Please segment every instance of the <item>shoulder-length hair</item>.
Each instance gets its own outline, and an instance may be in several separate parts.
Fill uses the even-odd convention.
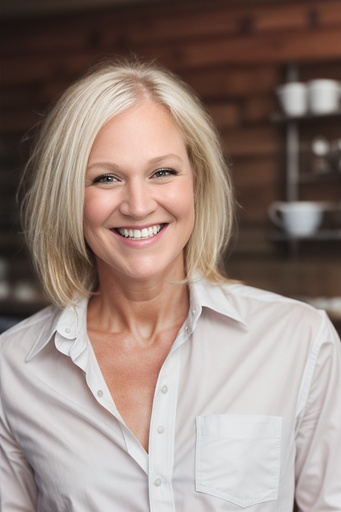
[[[53,302],[62,307],[72,303],[79,295],[90,294],[96,290],[97,274],[94,257],[84,239],[83,218],[85,176],[90,150],[99,131],[113,117],[144,100],[148,99],[167,108],[183,134],[194,176],[195,219],[193,232],[185,248],[187,280],[197,272],[213,281],[224,280],[224,271],[220,268],[222,253],[231,236],[234,213],[234,203],[228,168],[224,158],[216,128],[195,93],[177,77],[167,70],[153,63],[143,63],[134,61],[104,63],[94,69],[66,90],[44,121],[24,175],[24,187],[29,182],[23,203],[23,221],[27,242],[30,249],[35,267],[48,295]]]

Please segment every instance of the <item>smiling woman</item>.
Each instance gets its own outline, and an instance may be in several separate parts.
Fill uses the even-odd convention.
[[[237,512],[242,508],[251,512],[290,511],[295,499],[301,512],[336,512],[340,502],[341,345],[327,315],[305,304],[229,281],[220,268],[221,254],[230,239],[234,208],[229,174],[213,124],[193,92],[171,73],[153,64],[113,62],[92,71],[66,91],[46,119],[23,180],[29,183],[23,205],[25,231],[37,270],[53,304],[5,333],[0,337],[1,393],[0,422],[1,446],[0,469],[1,500],[4,511],[98,512],[107,510],[153,512]]]
[[[161,109],[171,128],[186,150],[186,159],[190,162],[193,178],[195,221],[192,234],[185,248],[186,258],[186,271],[189,276],[198,271],[216,281],[222,280],[224,274],[221,262],[221,249],[225,247],[230,237],[234,219],[234,204],[230,179],[215,127],[193,92],[169,72],[156,67],[136,63],[101,66],[90,73],[68,90],[50,113],[43,126],[24,179],[30,178],[31,169],[34,174],[34,183],[24,200],[25,228],[38,273],[49,295],[54,302],[64,307],[81,295],[92,293],[97,282],[97,270],[94,264],[93,254],[86,243],[83,230],[84,186],[85,173],[88,168],[87,178],[103,181],[116,181],[117,165],[131,164],[126,160],[106,162],[104,153],[99,160],[89,162],[90,151],[95,141],[105,130],[110,138],[106,125],[115,124],[120,117],[124,123],[129,117],[128,112],[149,102],[151,109],[146,118],[152,127],[152,118],[157,106]],[[180,182],[183,174],[178,154],[171,155],[171,137],[165,138],[165,128],[159,155],[155,149],[150,155],[150,172],[169,167],[180,173]],[[139,153],[134,153],[143,134],[142,128],[136,127],[133,135],[125,141],[125,155],[139,162]],[[148,146],[159,140],[155,126]],[[169,161],[159,160],[167,155]]]
[[[141,104],[130,108],[107,123],[100,131],[91,149],[88,164],[84,204],[84,236],[96,259],[96,266],[103,282],[107,284],[112,280],[124,279],[126,284],[128,279],[171,279],[181,281],[186,278],[185,261],[182,253],[193,231],[194,215],[193,175],[183,135],[166,108],[145,99]],[[102,173],[111,167],[112,173]]]

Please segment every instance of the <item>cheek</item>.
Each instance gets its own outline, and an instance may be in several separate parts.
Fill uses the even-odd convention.
[[[192,181],[183,184],[174,194],[170,202],[173,208],[173,214],[177,219],[181,226],[181,237],[183,242],[187,243],[191,236],[194,228],[195,218],[194,195]]]
[[[113,205],[108,194],[99,193],[99,190],[86,190],[85,194],[83,215],[84,215],[84,225],[99,224],[105,220],[112,210]]]
[[[180,215],[187,215],[191,217],[194,216],[194,194],[192,181],[188,183],[184,184],[174,197],[174,204],[176,204]]]
[[[184,191],[183,203],[184,211],[184,215],[186,218],[186,222],[188,231],[187,235],[189,240],[193,232],[195,224],[195,206],[194,197],[193,182],[186,187],[187,191]]]

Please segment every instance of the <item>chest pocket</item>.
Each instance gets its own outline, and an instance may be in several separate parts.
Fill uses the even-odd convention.
[[[263,502],[277,499],[279,482],[281,431],[282,418],[274,416],[250,415],[223,415],[216,415],[200,416],[196,418],[197,433],[196,452],[196,490],[208,494],[224,499],[242,507],[247,507]]]

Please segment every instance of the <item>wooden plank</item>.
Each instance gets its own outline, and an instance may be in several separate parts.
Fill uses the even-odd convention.
[[[9,134],[16,134],[20,135],[28,131],[41,120],[41,116],[37,112],[30,108],[29,108],[8,112],[3,114],[0,125],[0,134],[5,136]]]
[[[281,71],[279,67],[267,65],[257,65],[251,64],[246,66],[234,65],[230,65],[213,68],[206,68],[197,70],[187,69],[181,70],[181,74],[185,81],[191,85],[200,95],[206,99],[221,97],[231,97],[240,98],[255,94],[261,94],[272,91],[282,79]]]
[[[300,67],[299,72],[299,78],[303,81],[307,81],[318,78],[329,78],[341,81],[341,64],[339,61],[333,62],[328,62],[323,63],[319,62],[311,62],[304,65]]]
[[[273,91],[269,93],[264,95],[251,95],[243,100],[241,108],[241,115],[242,119],[245,124],[256,123],[261,123],[268,122],[271,116],[271,114],[279,108],[278,105],[277,100]]]
[[[69,83],[78,77],[98,61],[98,55],[91,52],[83,51],[81,52],[69,52],[65,54],[63,52],[52,58],[48,55],[43,55],[37,56],[33,54],[28,57],[23,55],[4,61],[2,67],[2,82],[3,86],[10,86],[14,84],[30,84],[34,83],[39,84],[54,81],[64,81]]]
[[[240,206],[239,215],[240,222],[267,222],[268,218],[268,205],[279,198],[278,168],[278,160],[277,155],[269,156],[256,158],[252,157],[234,161],[232,168],[232,176],[237,200]]]
[[[269,186],[276,188],[275,198],[279,199],[277,194],[278,190],[279,160],[277,154],[270,155],[260,156],[256,158],[253,157],[240,159],[236,158],[233,162],[232,171],[234,184],[237,188],[244,189],[249,187],[251,188],[255,186]]]
[[[119,17],[120,26],[133,43],[143,43],[147,40],[161,42],[181,39],[186,40],[193,38],[215,36],[219,35],[254,34],[293,30],[300,30],[313,27],[332,27],[341,24],[340,0],[293,0],[273,3],[266,2],[248,3],[235,2],[230,4],[210,1],[209,4],[166,5],[160,6],[147,6],[133,17],[128,12],[128,17]],[[110,26],[113,35],[112,22]]]
[[[223,145],[227,155],[230,155],[233,159],[242,157],[245,158],[274,155],[278,154],[282,148],[282,142],[278,131],[271,126],[267,125],[257,125],[250,127],[242,127],[239,129],[234,129],[223,132],[221,137]]]
[[[156,58],[170,67],[178,71],[196,67],[224,65],[230,64],[283,63],[306,61],[341,59],[341,47],[340,28],[333,29],[312,29],[303,33],[295,33],[277,34],[248,38],[242,37],[231,39],[219,38],[215,40],[194,42],[173,45],[153,46],[147,46],[143,48],[133,48],[133,50],[138,51],[144,56],[150,58]]]
[[[98,19],[101,23],[101,32],[104,44],[112,44],[123,37],[130,44],[143,44],[147,41],[152,42],[165,42],[203,38],[207,39],[213,36],[222,36],[226,37],[239,35],[260,34],[270,32],[304,30],[312,26],[327,27],[341,26],[341,17],[339,0],[324,0],[323,4],[318,0],[309,2],[272,5],[267,4],[249,5],[215,5],[211,3],[200,9],[194,8],[188,10],[179,5],[171,12],[166,8],[155,13],[155,7],[146,6],[143,12],[134,16],[118,15],[112,10],[106,13],[105,19]]]
[[[227,264],[227,268],[232,277],[241,279],[250,284],[256,286],[292,297],[305,296],[317,297],[320,296],[325,297],[340,296],[340,287],[336,277],[339,271],[339,261],[332,255],[322,255],[322,257],[315,257],[319,254],[318,247],[311,253],[305,257],[295,258],[285,258],[281,257],[271,258],[256,258],[250,257],[250,252],[252,255],[252,247],[249,246],[248,253],[248,257],[242,259],[238,254],[238,247],[236,252],[236,256],[231,258]],[[251,227],[252,230],[257,228]]]
[[[331,201],[337,203],[339,203],[341,199],[341,183],[339,178],[334,179],[336,180],[327,181],[320,180],[319,182],[311,183],[305,183],[300,189],[300,197],[302,200],[313,201]]]
[[[8,58],[19,54],[26,55],[37,54],[35,55],[59,53],[63,51],[76,50],[81,51],[87,47],[87,37],[88,35],[86,30],[81,30],[76,22],[73,27],[69,27],[68,18],[65,18],[64,23],[60,21],[57,25],[53,20],[47,19],[46,24],[42,24],[40,20],[33,19],[26,21],[24,25],[19,22],[14,22],[2,28],[2,33],[0,37],[1,50],[2,58]]]
[[[217,126],[221,129],[232,128],[241,125],[241,120],[240,107],[234,102],[226,102],[222,103],[208,104],[207,106],[209,112]]]
[[[261,33],[283,31],[290,31],[306,29],[314,27],[326,28],[335,26],[341,24],[341,12],[339,0],[328,1],[305,2],[301,3],[295,2],[287,5],[279,2],[275,5],[257,6],[255,10],[256,14],[255,18],[254,29],[255,33]],[[256,7],[252,5],[251,10]]]
[[[303,32],[311,27],[330,28],[341,27],[340,0],[313,1],[282,3],[275,5],[270,4],[246,5],[225,5],[211,3],[201,8],[178,5],[171,9],[164,5],[155,10],[155,6],[146,5],[143,9],[135,10],[133,16],[131,12],[113,7],[109,9],[64,16],[59,16],[3,23],[2,28],[1,43],[3,55],[34,52],[38,54],[47,52],[51,53],[70,50],[90,49],[100,51],[111,46],[138,46],[150,44],[208,39],[214,37],[230,37],[272,34],[283,32]]]
[[[0,106],[2,111],[9,110],[13,108],[21,108],[35,100],[36,95],[37,97],[37,92],[36,88],[32,87],[2,87],[1,92],[1,99]]]

